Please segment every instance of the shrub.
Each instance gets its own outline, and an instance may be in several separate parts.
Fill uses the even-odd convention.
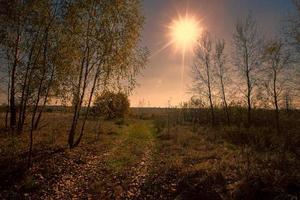
[[[128,96],[125,94],[120,92],[116,93],[108,91],[105,91],[100,95],[96,97],[94,104],[94,109],[95,113],[103,116],[107,119],[124,118],[124,116],[128,113],[129,107],[129,103]]]

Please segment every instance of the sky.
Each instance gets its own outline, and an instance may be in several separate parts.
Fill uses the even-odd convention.
[[[191,50],[186,54],[184,64],[183,64],[181,51],[176,51],[173,45],[167,48],[162,51],[158,51],[170,41],[169,32],[168,27],[173,20],[186,13],[190,16],[193,16],[199,20],[201,28],[210,32],[214,38],[224,38],[230,44],[232,41],[232,35],[234,30],[234,26],[237,21],[244,18],[251,11],[258,22],[258,25],[263,34],[269,37],[280,32],[286,18],[293,13],[293,5],[291,0],[143,0],[142,4],[145,17],[144,29],[142,35],[142,45],[147,46],[151,53],[147,66],[140,76],[137,78],[139,85],[133,92],[130,98],[131,106],[140,106],[163,107],[168,106],[168,104],[175,106],[181,102],[186,101],[190,98],[191,94],[188,89],[191,84],[190,70],[193,59],[193,54]]]

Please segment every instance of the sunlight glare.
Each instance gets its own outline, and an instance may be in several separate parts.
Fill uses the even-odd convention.
[[[183,99],[184,91],[184,80],[186,56],[189,54],[187,53],[192,53],[194,49],[194,47],[200,37],[202,32],[202,28],[200,24],[200,21],[194,16],[189,15],[187,11],[184,16],[180,15],[170,23],[169,27],[168,25],[169,32],[168,34],[170,38],[170,40],[169,44],[171,44],[175,47],[175,51],[179,51],[181,53],[182,57],[181,78],[181,86],[182,90],[181,99]]]
[[[183,54],[186,50],[193,50],[193,47],[199,37],[201,33],[201,29],[199,21],[197,21],[195,17],[192,17],[186,14],[184,17],[180,16],[176,19],[172,21],[171,25],[169,26],[171,39],[173,42],[177,50],[181,50]]]

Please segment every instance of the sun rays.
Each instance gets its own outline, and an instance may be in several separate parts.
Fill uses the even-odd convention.
[[[172,19],[166,27],[167,42],[166,42],[156,51],[152,53],[151,58],[159,54],[166,49],[171,48],[175,51],[176,54],[180,54],[182,63],[180,71],[181,79],[180,81],[181,85],[182,91],[184,91],[184,84],[185,62],[188,55],[193,53],[194,47],[200,37],[203,30],[200,19],[196,16],[190,14],[186,11],[184,15],[178,14],[177,17]],[[182,95],[183,97],[183,92]]]
[[[202,31],[200,24],[200,21],[197,20],[196,17],[185,14],[185,16],[183,16],[179,15],[177,19],[174,19],[168,27],[169,31],[169,36],[172,43],[175,47],[175,49],[181,51],[182,54],[185,54],[187,50],[188,51],[192,51],[194,46]]]

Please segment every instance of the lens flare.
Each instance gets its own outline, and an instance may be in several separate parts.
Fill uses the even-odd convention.
[[[195,44],[200,36],[202,30],[200,26],[200,22],[194,17],[187,14],[184,16],[180,16],[172,21],[169,27],[171,40],[175,46],[176,50],[181,50],[183,54],[187,50],[193,50],[193,48]]]
[[[185,14],[186,15],[179,15],[171,21],[167,27],[167,35],[169,39],[169,41],[164,45],[160,49],[153,53],[151,57],[155,56],[166,49],[172,46],[173,46],[176,52],[180,52],[182,58],[181,73],[181,82],[180,80],[182,91],[181,97],[183,100],[184,90],[184,84],[185,64],[188,55],[193,53],[194,47],[197,42],[198,38],[200,38],[202,33],[203,29],[200,22],[202,22],[195,16],[189,15],[187,10]]]

